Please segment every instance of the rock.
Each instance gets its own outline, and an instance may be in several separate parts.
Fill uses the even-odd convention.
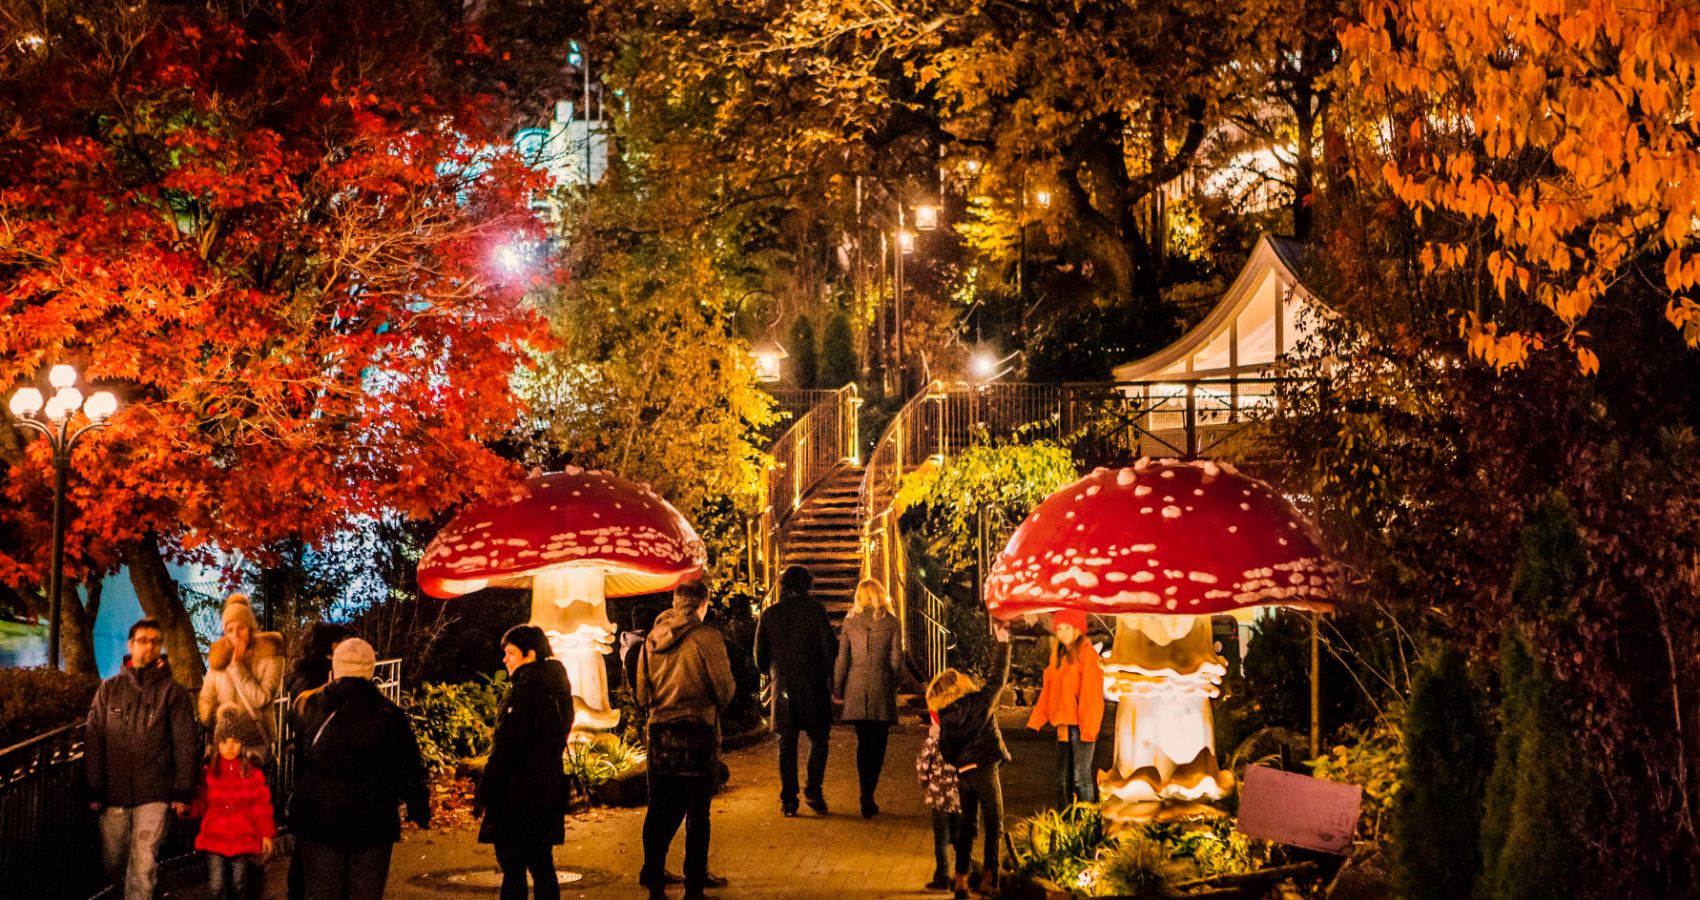
[[[1355,844],[1351,855],[1343,865],[1325,892],[1325,900],[1387,900],[1392,896],[1388,880],[1388,873],[1380,845],[1372,842],[1360,842]]]

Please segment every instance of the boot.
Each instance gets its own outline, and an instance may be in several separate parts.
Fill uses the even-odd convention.
[[[988,897],[997,896],[999,882],[997,870],[988,869],[983,872],[978,885],[977,892]]]
[[[953,900],[969,900],[970,896],[968,885],[969,879],[966,873],[955,875],[953,883]]]
[[[931,880],[925,885],[925,889],[937,891],[950,890],[952,886],[950,877],[945,870],[941,869],[935,871]]]

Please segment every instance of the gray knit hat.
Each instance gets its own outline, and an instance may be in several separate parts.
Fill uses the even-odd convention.
[[[233,704],[226,704],[218,710],[214,735],[215,744],[234,738],[240,742],[244,749],[255,751],[263,750],[267,743],[259,724],[243,709]]]
[[[352,637],[337,643],[332,654],[332,665],[333,677],[338,678],[355,677],[369,679],[373,677],[376,661],[375,652],[369,643],[359,637]]]

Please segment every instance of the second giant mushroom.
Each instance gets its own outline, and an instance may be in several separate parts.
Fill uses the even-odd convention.
[[[418,566],[418,583],[428,595],[447,599],[491,587],[529,588],[533,594],[529,623],[544,628],[556,656],[567,670],[575,699],[575,733],[609,729],[618,723],[619,712],[610,706],[603,655],[610,653],[615,630],[607,615],[605,599],[666,591],[700,575],[705,561],[704,546],[684,516],[650,489],[602,471],[569,467],[562,473],[533,476],[507,493],[473,503],[456,515],[428,546]]]
[[[1124,821],[1202,813],[1199,801],[1224,797],[1232,788],[1232,775],[1217,768],[1209,700],[1217,695],[1227,664],[1214,650],[1209,617],[1271,605],[1324,609],[1332,608],[1337,572],[1321,551],[1315,529],[1275,489],[1224,464],[1207,461],[1143,460],[1130,468],[1098,470],[1047,498],[1020,526],[994,564],[986,582],[986,602],[992,615],[1003,618],[1068,608],[1116,617],[1117,632],[1111,657],[1106,663],[1107,694],[1118,701],[1113,770],[1099,774],[1108,817]]]

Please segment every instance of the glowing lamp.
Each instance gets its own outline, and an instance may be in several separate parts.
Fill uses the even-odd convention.
[[[108,391],[100,391],[89,397],[84,406],[84,411],[93,420],[103,420],[110,417],[117,409],[117,400],[114,394]]]
[[[915,233],[907,230],[900,230],[897,235],[898,245],[899,249],[905,254],[913,252],[915,248]]]
[[[1035,200],[1038,206],[1042,208],[1047,208],[1050,206],[1052,197],[1049,191],[1041,189],[1035,192]]]
[[[1245,616],[1262,605],[1329,609],[1338,595],[1338,571],[1320,549],[1316,531],[1277,490],[1224,464],[1209,461],[1141,460],[1130,468],[1099,470],[1049,496],[1019,527],[987,575],[985,601],[991,614],[1003,619],[1070,608],[1116,617],[1117,632],[1106,670],[1106,695],[1118,701],[1113,769],[1098,773],[1107,818],[1123,822],[1214,815],[1202,802],[1226,796],[1233,789],[1233,775],[1217,765],[1209,700],[1217,696],[1227,663],[1214,650],[1210,620],[1213,615]]]
[[[66,364],[57,364],[50,369],[48,379],[51,386],[58,389],[69,388],[77,382],[77,372],[73,366]]]
[[[988,380],[996,376],[998,369],[998,359],[990,352],[982,350],[976,352],[970,357],[969,364],[970,373],[978,380]]]
[[[914,226],[921,231],[929,231],[934,230],[939,226],[940,209],[937,205],[928,203],[914,206]]]
[[[22,417],[32,415],[42,409],[44,399],[40,390],[33,387],[25,387],[15,392],[10,401],[9,408],[13,416]]]
[[[754,344],[751,349],[751,354],[755,362],[758,381],[771,383],[782,379],[781,363],[788,355],[787,351],[776,342],[770,339],[762,339]]]

